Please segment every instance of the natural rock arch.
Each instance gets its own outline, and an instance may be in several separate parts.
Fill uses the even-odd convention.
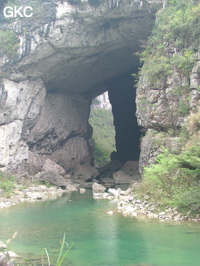
[[[13,25],[13,29],[19,40],[18,58],[2,55],[1,68],[8,73],[2,80],[1,88],[0,145],[1,170],[14,170],[20,172],[37,172],[43,170],[44,163],[48,157],[66,170],[66,172],[73,171],[78,164],[92,164],[90,141],[91,135],[91,129],[88,124],[89,110],[92,99],[108,89],[115,119],[117,148],[121,162],[138,159],[138,151],[139,133],[136,118],[132,120],[135,112],[134,97],[134,91],[130,74],[138,68],[138,58],[134,54],[140,50],[140,40],[146,40],[151,31],[154,21],[155,8],[160,1],[132,1],[122,0],[114,1],[106,0],[94,7],[87,1],[81,1],[81,5],[74,5],[68,1],[48,1],[57,3],[53,10],[56,19],[45,22],[33,29],[28,34],[24,34],[19,19]],[[119,99],[123,103],[125,115],[123,120],[122,114],[117,107]],[[129,98],[132,93],[133,99]]]

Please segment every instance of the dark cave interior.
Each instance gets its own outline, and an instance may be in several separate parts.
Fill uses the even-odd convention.
[[[123,164],[130,160],[135,161],[139,160],[140,150],[140,139],[141,135],[140,128],[138,125],[136,115],[136,105],[135,101],[136,95],[136,89],[134,85],[134,79],[132,76],[133,70],[128,72],[120,75],[106,82],[106,86],[108,89],[109,99],[112,106],[112,111],[114,119],[115,134],[115,138],[116,148],[117,152],[111,154],[111,160],[117,159]]]

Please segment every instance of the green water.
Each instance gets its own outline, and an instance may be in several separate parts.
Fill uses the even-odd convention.
[[[139,220],[132,218],[126,218],[117,214],[109,215],[106,212],[113,209],[116,204],[108,201],[96,201],[92,199],[90,190],[85,194],[80,194],[76,192],[64,195],[59,199],[16,206],[6,210],[0,211],[0,240],[5,240],[11,237],[14,232],[18,230],[18,234],[12,245],[11,249],[17,253],[30,253],[41,254],[41,249],[45,246],[49,251],[55,248],[65,231],[68,244],[75,243],[68,255],[68,261],[63,265],[88,266],[107,266],[136,265],[140,264],[147,265],[176,266],[174,265],[196,266],[200,265],[200,225],[196,224],[182,224],[164,223],[156,221],[143,220]]]

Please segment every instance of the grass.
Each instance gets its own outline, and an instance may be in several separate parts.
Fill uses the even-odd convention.
[[[66,233],[64,233],[63,240],[62,238],[61,244],[55,266],[58,266],[65,265],[63,264],[66,258],[66,257],[73,245],[72,245],[69,247],[65,240],[66,236]],[[54,256],[55,258],[54,254],[52,258],[51,259],[48,251],[46,248],[43,248],[42,251],[42,266],[44,266],[44,260],[43,256],[44,252],[45,252],[48,264],[48,266],[55,265],[50,263],[52,262],[50,261],[54,260]],[[65,246],[67,246],[67,249],[65,249]]]
[[[14,177],[10,174],[2,173],[4,172],[0,171],[0,190],[3,192],[1,192],[3,197],[10,197],[10,196],[13,192],[15,188],[15,186]]]
[[[67,242],[66,244],[65,238],[66,240],[66,234],[65,232],[62,241],[59,242],[60,247],[59,252],[57,258],[55,258],[55,252],[57,249],[57,247],[53,253],[52,257],[50,257],[48,250],[45,248],[42,249],[42,255],[41,259],[42,263],[42,266],[46,266],[46,262],[44,265],[44,252],[46,255],[47,265],[50,266],[54,265],[57,266],[66,265],[65,261],[68,254],[73,245],[73,243],[70,247]],[[0,257],[0,265],[13,265],[12,262],[12,261],[9,255],[8,250],[10,250],[10,246],[12,242],[16,237],[18,233],[19,232],[15,232],[11,238],[6,241],[7,248],[3,251],[3,255],[1,256]],[[19,266],[25,263],[30,263],[30,260],[25,259],[24,261],[19,264],[20,263],[16,261],[16,265],[20,265]]]

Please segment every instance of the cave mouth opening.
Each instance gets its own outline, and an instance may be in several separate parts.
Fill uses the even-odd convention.
[[[108,95],[112,110],[113,118],[114,131],[113,137],[115,138],[113,146],[110,150],[110,160],[112,161],[117,160],[124,164],[128,161],[138,161],[140,154],[140,143],[141,133],[140,128],[137,122],[136,113],[136,88],[134,85],[134,80],[132,76],[133,70],[126,73],[120,75],[106,82],[105,85]],[[110,140],[105,138],[105,135],[99,135],[101,134],[103,125],[97,125],[97,118],[95,121],[95,129],[93,123],[91,123],[93,128],[93,140],[96,140],[93,147],[94,151],[94,160],[95,158],[101,148],[101,140],[98,144],[96,141],[99,139],[103,139],[104,143],[108,144]],[[98,98],[93,99],[93,106],[95,102],[98,106]],[[102,111],[101,114],[105,116],[106,112]],[[108,116],[109,124],[111,119]],[[93,117],[93,110],[91,114]],[[91,121],[91,115],[90,117],[90,123]]]
[[[94,163],[96,167],[101,167],[105,165],[110,162],[110,155],[116,152],[115,137],[115,131],[112,111],[112,107],[109,100],[108,91],[107,91],[93,99],[90,109],[90,113],[89,122],[93,129],[92,140],[93,155],[94,159]]]

